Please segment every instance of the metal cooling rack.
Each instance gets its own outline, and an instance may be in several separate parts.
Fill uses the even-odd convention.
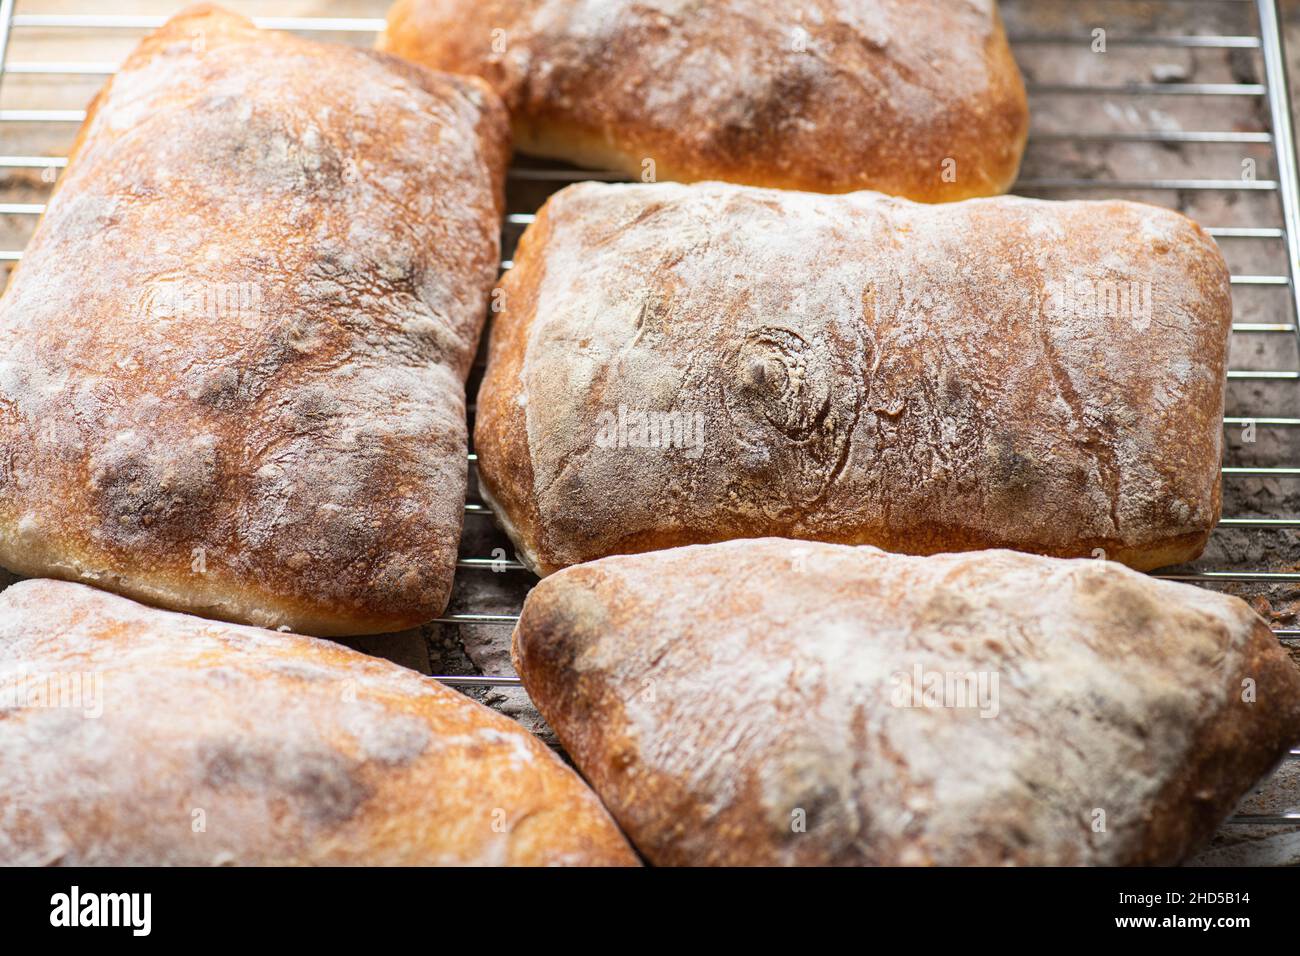
[[[1148,144],[1154,148],[1174,144],[1233,144],[1269,146],[1277,179],[1076,178],[1064,177],[1019,178],[1012,191],[1038,195],[1087,189],[1103,199],[1108,191],[1142,190],[1173,194],[1192,192],[1259,192],[1276,194],[1280,211],[1279,223],[1205,227],[1214,238],[1282,244],[1287,265],[1285,274],[1232,274],[1232,286],[1276,287],[1285,304],[1272,322],[1233,324],[1233,333],[1300,337],[1300,193],[1280,16],[1276,0],[1161,0],[1172,8],[1189,3],[1253,5],[1257,12],[1258,33],[1250,35],[1144,35],[1107,37],[1108,48],[1255,50],[1262,58],[1265,83],[1026,83],[1030,95],[1090,96],[1119,102],[1134,96],[1219,97],[1266,101],[1270,123],[1268,131],[1155,129],[1132,131],[1030,132],[1030,144],[1043,141]],[[22,13],[16,9],[17,0],[0,0],[0,93],[7,76],[106,77],[116,72],[116,62],[20,62],[7,59],[10,36],[25,30],[149,31],[162,25],[166,16],[139,15]],[[368,44],[385,24],[381,17],[253,17],[260,28],[329,35]],[[580,180],[624,181],[627,177],[619,173],[561,168],[519,157],[508,173],[511,182],[545,184],[549,192]],[[1209,585],[1224,583],[1300,584],[1300,572],[1244,568],[1223,568],[1152,575],[1158,578]],[[0,136],[8,124],[80,124],[86,116],[81,109],[0,109]],[[1239,517],[1222,517],[1215,534],[1229,534],[1242,529],[1270,529],[1281,533],[1300,528],[1300,516]],[[1081,24],[1079,33],[1012,35],[1012,47],[1050,46],[1087,47],[1089,31]],[[43,178],[52,184],[67,157],[36,155],[0,155],[0,170],[23,168],[49,170]],[[457,568],[464,573],[527,572],[519,561],[461,555]],[[1223,466],[1224,481],[1246,478],[1300,478],[1300,467]],[[435,624],[514,626],[518,613],[446,613]],[[1300,429],[1300,417],[1268,416],[1227,416],[1224,426]],[[513,687],[521,685],[517,676],[434,676],[453,687]],[[1228,380],[1300,381],[1300,359],[1296,368],[1273,370],[1229,369]],[[1237,814],[1229,823],[1300,824],[1300,811],[1277,814]],[[45,209],[42,203],[0,202],[0,216],[38,217]],[[504,227],[517,232],[534,221],[532,210],[508,212]],[[465,504],[466,519],[490,520],[490,509],[472,499]],[[1274,628],[1282,643],[1300,645],[1300,628]],[[0,264],[21,260],[21,248],[0,249]],[[1289,759],[1300,759],[1300,746],[1290,750]],[[1290,403],[1300,415],[1299,394]],[[514,265],[508,258],[502,260],[503,271]]]

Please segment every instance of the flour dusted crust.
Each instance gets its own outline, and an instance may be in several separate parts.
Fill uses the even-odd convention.
[[[875,549],[764,538],[614,557],[562,571],[531,590],[515,635],[515,660],[531,697],[634,844],[653,864],[784,865],[1113,865],[1174,863],[1196,847],[1300,736],[1300,676],[1265,623],[1239,599],[1149,578],[1111,562],[1051,559],[1005,551],[925,557],[890,555]],[[985,697],[935,693],[924,706],[931,675],[985,675]]]
[[[637,865],[637,859],[593,793],[546,746],[516,723],[417,673],[322,640],[215,622],[146,607],[80,584],[31,579],[0,593],[0,865]],[[81,680],[82,696],[40,697],[50,678]]]
[[[385,55],[257,31],[246,19],[201,6],[181,14],[143,42],[96,99],[50,205],[0,305],[0,564],[22,574],[84,580],[152,603],[218,618],[321,634],[386,632],[428,621],[446,607],[467,487],[464,387],[496,269],[508,131],[503,107],[482,81],[437,75]]]
[[[918,554],[1005,547],[1064,557],[1104,554],[1141,570],[1196,558],[1218,518],[1225,366],[1231,316],[1228,270],[1210,237],[1176,212],[1128,202],[1046,202],[1007,197],[929,207],[868,192],[833,196],[716,184],[605,185],[584,182],[554,195],[524,236],[505,280],[475,423],[480,485],[510,531],[522,558],[540,574],[611,554],[768,535],[859,544]]]
[[[400,0],[391,9],[380,47],[430,67],[485,77],[508,103],[517,147],[527,152],[625,172],[641,180],[652,158],[658,180],[720,180],[833,193],[870,188],[923,201],[946,201],[1006,192],[1016,177],[1029,122],[1023,85],[993,0],[816,0],[798,4],[763,0]]]

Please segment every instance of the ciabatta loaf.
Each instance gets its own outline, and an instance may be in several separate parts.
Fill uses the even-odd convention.
[[[481,485],[526,561],[541,574],[611,554],[766,535],[869,544],[909,554],[1005,547],[1065,557],[1100,554],[1144,570],[1196,558],[1218,518],[1226,353],[1232,315],[1227,268],[1212,239],[1193,222],[1169,210],[1126,202],[1048,202],[1005,197],[930,207],[872,193],[831,196],[717,184],[606,185],[585,182],[555,194],[526,233],[503,284],[475,426]]]
[[[0,305],[0,564],[21,574],[83,580],[145,601],[213,617],[322,634],[385,632],[419,624],[440,614],[449,595],[467,482],[464,386],[496,271],[508,129],[500,100],[479,80],[439,76],[385,55],[257,31],[248,20],[205,7],[186,12],[143,41],[94,102],[58,187]]]
[[[1025,91],[993,0],[814,0],[797,4],[766,0],[601,0],[397,0],[379,47],[434,68],[485,77],[508,103],[517,146],[527,152],[625,172],[635,178],[686,181],[716,179],[754,185],[834,192],[869,188],[930,202],[1004,193],[1015,179],[1026,139],[1028,120]]]
[[[635,865],[637,860],[593,793],[545,745],[512,721],[419,674],[327,642],[156,610],[79,584],[32,579],[0,593],[0,865],[557,865]]]
[[[1300,737],[1300,675],[1264,622],[1239,599],[1149,578],[1108,561],[1050,559],[1005,551],[918,558],[871,549],[763,538],[610,558],[557,573],[531,590],[515,635],[515,660],[531,697],[635,845],[655,864],[1109,865],[1174,863],[1204,840],[1240,798]]]

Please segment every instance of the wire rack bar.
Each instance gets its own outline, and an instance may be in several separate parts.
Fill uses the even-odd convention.
[[[13,25],[17,27],[151,30],[162,26],[169,17],[163,16],[143,15],[19,14],[13,17]],[[261,28],[292,31],[315,32],[376,33],[384,30],[385,22],[383,18],[299,17],[251,17],[252,21]]]
[[[1220,518],[1219,526],[1232,527],[1275,528],[1300,528],[1300,519],[1292,518]]]
[[[110,75],[118,72],[119,64],[112,62],[28,62],[16,61],[9,64],[6,69],[8,74],[15,75],[80,75],[95,76]]]
[[[1300,583],[1300,572],[1270,572],[1223,570],[1203,570],[1178,573],[1151,573],[1151,577],[1161,580],[1204,583],[1219,582],[1242,583],[1256,582],[1279,583]],[[528,571],[527,567],[516,559],[468,557],[458,559],[456,567],[468,570],[487,570],[499,573]],[[1254,519],[1224,519],[1229,523],[1244,527],[1269,527],[1300,528],[1300,519],[1258,519],[1261,523],[1257,525]],[[1300,630],[1293,632],[1276,632],[1283,636],[1300,636]],[[454,622],[440,621],[444,623],[467,623],[469,619]],[[490,514],[487,508],[481,508],[479,513]]]
[[[115,61],[65,61],[31,62],[21,61],[8,64],[7,73],[18,75],[111,76],[120,70],[120,63]],[[1151,38],[1135,37],[1107,39],[1108,45],[1122,46],[1224,48],[1258,48],[1260,40],[1254,37],[1187,37]],[[1244,132],[1196,133],[1170,132],[1160,137],[1159,141],[1178,142],[1269,143],[1272,139],[1266,134]],[[1134,138],[1131,134],[1100,134],[1040,134],[1039,138],[1043,140],[1092,138],[1107,141],[1148,141]],[[1079,43],[1079,38],[1032,37],[1018,41],[1026,44]],[[1037,87],[1038,92],[1056,92],[1054,87]],[[1158,84],[1163,88],[1169,84]]]
[[[1031,95],[1084,95],[1107,96],[1231,96],[1264,97],[1268,91],[1264,84],[1238,83],[1148,83],[1092,84],[1026,83],[1026,90]]]
[[[1273,142],[1271,134],[1265,131],[1182,131],[1178,130],[1124,131],[1030,131],[1028,145],[1047,142],[1154,143],[1246,144],[1269,144]]]
[[[1231,275],[1229,284],[1244,286],[1286,286],[1290,284],[1290,277],[1279,275]],[[1300,379],[1300,371],[1234,370],[1227,373],[1228,378],[1251,379]],[[0,203],[0,215],[39,216],[44,213],[45,205],[28,203]],[[1234,324],[1235,331],[1293,331],[1293,326],[1287,325],[1248,327],[1239,328]],[[0,261],[20,261],[22,256],[22,250],[0,250]],[[515,265],[512,259],[503,259],[500,265],[501,271],[508,271]]]
[[[1293,315],[1300,320],[1300,290],[1294,281],[1297,265],[1300,261],[1300,178],[1298,174],[1280,15],[1275,0],[1257,0],[1257,6],[1267,85],[1269,89],[1268,104],[1277,157],[1277,172],[1280,188],[1288,251],[1288,272],[1292,279],[1292,297]]]
[[[1136,36],[1112,36],[1108,34],[1105,41],[1107,47],[1243,49],[1259,49],[1261,45],[1260,38],[1255,36],[1202,35]],[[1089,35],[1049,34],[1013,35],[1009,38],[1014,45],[1065,45],[1089,47],[1093,42],[1093,37]]]
[[[14,17],[15,0],[0,0],[0,78],[2,78],[6,70],[7,53],[9,40]]]
[[[43,110],[37,109],[12,109],[8,110],[0,110],[0,123],[82,123],[86,117],[86,110],[56,109]]]
[[[1300,583],[1300,572],[1215,571],[1211,570],[1169,574],[1153,573],[1151,577],[1162,580],[1204,583],[1220,582],[1241,583],[1259,582],[1276,583]],[[456,567],[466,570],[487,570],[496,573],[529,571],[528,567],[515,559],[467,557],[458,559]],[[1287,529],[1300,528],[1300,519],[1238,519],[1225,519],[1220,523],[1242,527],[1281,528]],[[1300,636],[1300,630],[1293,634],[1288,632],[1280,636]],[[482,513],[490,513],[484,508]]]
[[[435,619],[433,623],[487,625],[503,625],[512,627],[519,621],[519,615],[513,614],[467,613],[450,613]]]
[[[451,675],[436,675],[434,679],[453,687],[522,687],[522,682],[520,678],[507,676]]]
[[[1279,227],[1203,227],[1208,234],[1217,238],[1285,239],[1285,231]]]
[[[1300,425],[1300,419],[1290,418],[1264,418],[1239,417],[1224,419],[1224,425],[1245,425],[1253,422],[1258,426],[1272,425],[1277,426],[1291,426]],[[1223,474],[1239,474],[1262,475],[1295,474],[1300,473],[1300,469],[1276,467],[1246,468],[1225,467],[1220,469]],[[470,452],[467,456],[467,460],[472,463],[477,463],[478,459],[477,454]],[[473,509],[477,511],[486,509],[480,506]]]
[[[1026,190],[1059,189],[1155,190],[1162,191],[1204,191],[1211,190],[1268,192],[1277,190],[1280,184],[1271,180],[1222,179],[1143,179],[1107,180],[1061,177],[1027,178],[1018,180],[1015,187],[1018,192]],[[507,175],[515,181],[570,183],[576,180],[572,170],[522,167],[513,167]],[[631,179],[625,172],[593,170],[580,173],[582,179],[606,182],[625,182]],[[0,120],[4,120],[4,114],[0,112]]]
[[[0,156],[0,168],[64,168],[67,164],[67,157],[21,156]]]
[[[442,617],[435,619],[435,623],[454,624],[504,626],[515,627],[521,616],[517,614],[493,614],[464,612],[466,613],[447,613]],[[1272,633],[1285,643],[1293,643],[1300,640],[1300,628],[1273,628]],[[1188,580],[1185,578],[1156,576],[1168,580]]]
[[[167,18],[163,16],[135,15],[92,15],[20,14],[12,18],[15,27],[63,28],[87,28],[149,30],[161,26]],[[1107,36],[1107,47],[1148,47],[1231,49],[1259,49],[1260,38],[1251,36],[1172,35],[1168,36]],[[253,17],[253,22],[262,28],[309,32],[378,33],[385,28],[384,18],[268,17]],[[1073,36],[1061,34],[1011,36],[1011,43],[1027,45],[1088,45],[1093,39],[1089,36]]]
[[[1131,133],[1098,133],[1034,134],[1029,143],[1051,139],[1059,141],[1142,142],[1181,142],[1272,143],[1271,133],[1198,132],[1178,133],[1158,131],[1139,131]],[[1205,227],[1212,235],[1237,238],[1282,238],[1284,234],[1280,227]],[[0,168],[31,167],[66,167],[66,156],[15,156],[0,156]],[[42,110],[3,110],[0,115],[6,122],[29,122],[28,117],[36,114],[42,116],[57,114],[60,121],[71,120],[74,115],[84,119],[84,111]],[[538,180],[569,181],[575,179],[573,171],[514,168],[509,174],[516,179],[534,178]],[[508,224],[527,225],[533,221],[533,214],[513,213],[505,217]],[[592,171],[590,175],[624,177],[623,173]],[[1225,180],[1230,184],[1236,188],[1240,180]],[[1023,179],[1018,185],[1033,181]],[[584,172],[582,176],[587,179],[590,173]],[[1092,184],[1096,180],[1081,180]]]
[[[1224,582],[1237,583],[1293,583],[1300,582],[1300,572],[1280,572],[1239,570],[1199,570],[1179,573],[1153,573],[1152,577],[1160,580],[1202,583]],[[1286,634],[1282,636],[1297,636],[1292,634]]]
[[[1016,190],[1067,189],[1146,190],[1200,191],[1209,190],[1238,191],[1275,191],[1279,184],[1271,180],[1252,180],[1234,179],[1220,180],[1198,179],[1142,179],[1110,180],[1061,177],[1057,178],[1019,179],[1016,184]]]

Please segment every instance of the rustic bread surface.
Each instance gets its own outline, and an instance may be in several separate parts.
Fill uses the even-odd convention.
[[[19,574],[83,580],[151,603],[229,620],[323,634],[389,632],[435,618],[446,605],[463,517],[467,447],[464,388],[496,270],[508,130],[503,107],[481,80],[436,75],[391,57],[257,30],[246,19],[202,6],[185,12],[145,39],[96,99],[54,196],[0,304],[0,563]]]
[[[532,698],[634,844],[655,864],[1113,865],[1175,863],[1204,841],[1244,793],[1300,738],[1300,676],[1265,623],[1237,598],[1143,576],[1112,562],[1052,559],[1006,551],[923,557],[891,555],[875,549],[764,538],[610,558],[562,571],[533,588],[514,636],[517,665]]]
[[[75,583],[31,579],[0,592],[0,864],[129,865],[636,865],[636,858],[595,796],[548,748],[516,723],[413,671],[321,640],[212,621],[155,609]]]

